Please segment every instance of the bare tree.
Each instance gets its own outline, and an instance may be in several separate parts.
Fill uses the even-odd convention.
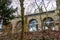
[[[23,5],[24,0],[20,0],[21,12],[21,13],[22,25],[21,37],[21,40],[24,40],[24,6],[23,8],[24,3]]]

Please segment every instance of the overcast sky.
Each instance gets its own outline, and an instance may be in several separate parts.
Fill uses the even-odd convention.
[[[25,14],[31,14],[35,12],[36,11],[38,12],[38,10],[36,10],[38,8],[35,2],[35,0],[25,0],[24,3],[25,10]],[[41,2],[43,1],[41,0],[36,0],[37,4],[40,6],[42,6],[44,12],[45,10],[46,12],[45,8],[48,10],[46,11],[49,11],[57,9],[56,8],[56,0],[44,0],[45,7]],[[12,0],[12,2],[13,8],[14,8],[18,7],[18,11],[15,13],[18,13],[19,15],[20,11],[20,5],[19,0]]]

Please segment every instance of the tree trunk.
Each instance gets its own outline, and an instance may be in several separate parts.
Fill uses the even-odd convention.
[[[21,11],[21,15],[22,23],[22,29],[21,36],[21,40],[24,40],[24,6],[23,8],[24,3],[23,5],[24,0],[20,0]]]

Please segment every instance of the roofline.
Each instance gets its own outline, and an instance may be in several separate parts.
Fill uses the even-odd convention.
[[[54,13],[56,11],[54,10],[52,11],[51,11],[39,13],[32,14],[26,15],[24,16],[31,16],[38,15],[50,13]]]
[[[31,14],[27,15],[24,16],[31,16],[40,15],[50,13],[54,13],[56,11],[54,10],[53,11],[49,11],[40,13]],[[15,18],[20,18],[22,16],[19,16]]]

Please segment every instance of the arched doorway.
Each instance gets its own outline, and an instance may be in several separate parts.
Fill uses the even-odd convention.
[[[43,21],[44,25],[43,28],[44,30],[49,28],[53,30],[54,30],[54,20],[50,17],[46,17],[48,18],[44,18]]]
[[[31,31],[37,31],[38,29],[38,21],[35,19],[33,19],[29,21],[29,31],[33,32]]]

